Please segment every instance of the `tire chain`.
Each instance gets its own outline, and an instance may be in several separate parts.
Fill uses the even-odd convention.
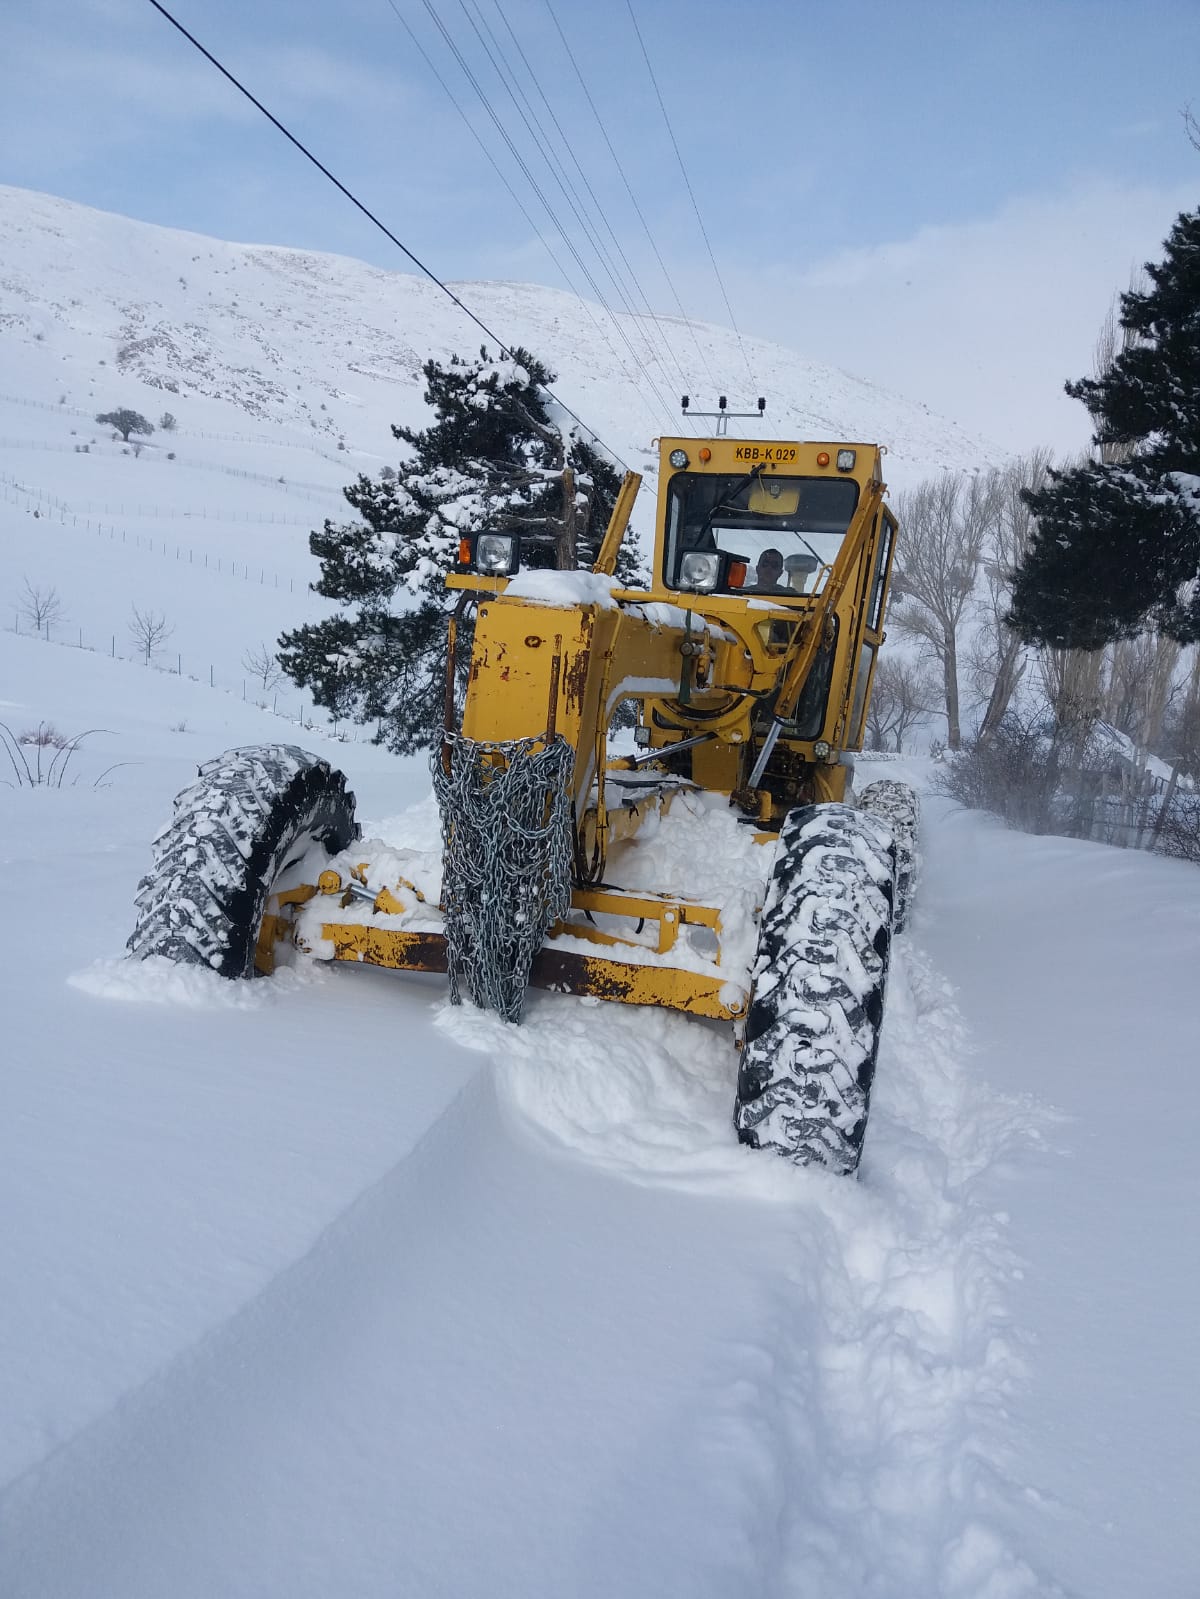
[[[464,985],[473,1003],[512,1022],[520,1021],[532,963],[550,925],[568,914],[571,891],[572,825],[570,787],[575,753],[561,737],[484,743],[448,734],[449,772],[444,771],[440,749],[432,760],[433,780],[441,815],[443,842],[442,910],[444,915],[451,1003],[459,1004]]]

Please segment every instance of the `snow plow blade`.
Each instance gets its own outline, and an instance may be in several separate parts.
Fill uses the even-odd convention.
[[[749,998],[746,984],[719,970],[720,913],[714,908],[675,896],[625,893],[601,888],[574,891],[570,922],[558,922],[534,957],[529,983],[544,989],[642,1005],[663,1006],[693,1015],[736,1021],[745,1015]],[[319,899],[343,892],[339,874],[323,874],[319,895],[306,899],[307,911],[295,931],[296,944],[316,955],[329,951],[331,959],[401,970],[447,973],[449,964],[446,936],[434,926],[408,927],[382,924],[411,910],[384,888],[373,902],[371,919],[324,921]],[[684,951],[680,936],[687,929],[703,929],[716,946],[713,957],[690,966],[672,961],[671,953]],[[657,929],[657,938],[640,943],[597,925],[596,917]],[[288,922],[283,916],[269,924],[277,937],[288,937]],[[422,917],[432,922],[439,913],[422,902]]]
[[[531,985],[547,990],[642,1005],[665,1006],[691,1015],[734,1021],[746,1013],[744,990],[733,998],[728,981],[685,970],[639,964],[555,947],[551,940],[535,957],[530,976]],[[446,974],[448,967],[445,935],[333,923],[322,930],[334,947],[334,960],[378,965],[392,969]]]

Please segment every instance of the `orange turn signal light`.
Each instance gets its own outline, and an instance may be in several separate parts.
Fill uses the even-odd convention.
[[[728,567],[727,581],[730,588],[739,589],[744,588],[748,571],[747,563],[740,561],[732,561]]]
[[[458,564],[464,566],[470,566],[472,559],[471,539],[465,537],[459,539],[458,550]]]
[[[699,459],[703,462],[708,462],[711,458],[711,450],[707,447],[701,447],[698,452]]]
[[[818,466],[823,468],[828,466],[830,462],[830,457],[827,451],[822,451],[817,454],[816,461]]]

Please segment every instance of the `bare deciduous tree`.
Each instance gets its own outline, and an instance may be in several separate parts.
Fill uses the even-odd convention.
[[[1193,647],[1190,670],[1184,681],[1182,697],[1169,719],[1166,733],[1173,746],[1170,778],[1152,827],[1150,847],[1200,863],[1200,795],[1196,792],[1195,781],[1200,775],[1200,647]],[[1190,777],[1193,785],[1186,794],[1180,795],[1180,776]]]
[[[979,625],[970,649],[968,668],[973,689],[984,707],[977,740],[986,746],[1005,717],[1025,670],[1028,657],[1022,642],[1007,624],[1014,573],[1029,544],[1034,524],[1032,514],[1022,498],[1022,490],[1041,488],[1051,461],[1051,451],[1038,448],[1013,462],[999,474],[997,514],[987,538],[982,565],[983,580],[979,606]]]
[[[1072,649],[1045,649],[1038,658],[1042,684],[1052,717],[1050,768],[1055,784],[1062,782],[1071,790],[1076,790],[1090,753],[1094,731],[1103,711],[1104,673],[1104,652]]]
[[[27,577],[23,579],[23,590],[18,602],[19,615],[36,631],[43,633],[63,620],[64,608],[55,586],[33,585]]]
[[[937,706],[937,687],[927,667],[922,663],[881,654],[875,673],[867,723],[868,748],[884,751],[891,749],[900,752],[905,735],[922,716],[933,713]]]
[[[243,654],[242,661],[243,668],[260,683],[263,693],[268,692],[283,680],[284,675],[271,646],[264,641],[257,648],[248,650]]]
[[[1200,779],[1200,646],[1193,646],[1190,668],[1183,682],[1183,693],[1171,704],[1164,736],[1170,740],[1171,755],[1183,774]]]
[[[129,634],[143,656],[147,665],[151,664],[154,655],[158,653],[174,630],[169,626],[163,614],[149,609],[143,611],[134,604],[128,626]]]
[[[1112,369],[1117,357],[1126,352],[1139,343],[1138,335],[1132,330],[1122,325],[1120,319],[1121,296],[1115,293],[1098,334],[1093,353],[1093,379],[1103,380]],[[1119,465],[1131,460],[1137,449],[1136,441],[1108,441],[1099,446],[1099,459],[1106,464]],[[1129,293],[1145,294],[1151,288],[1145,270],[1136,266],[1130,273]]]
[[[893,585],[892,617],[897,626],[925,642],[942,671],[948,744],[953,751],[961,748],[959,634],[973,593],[986,541],[996,521],[1000,500],[1000,475],[992,472],[976,476],[947,475],[927,481],[899,499],[897,510],[902,531],[898,554],[900,571]]]
[[[1181,650],[1177,642],[1156,631],[1114,643],[1107,653],[1108,675],[1102,706],[1103,718],[1126,734],[1143,750],[1154,749],[1160,744],[1165,716],[1172,697]]]

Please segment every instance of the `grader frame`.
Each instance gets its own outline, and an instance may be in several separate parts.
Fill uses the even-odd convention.
[[[849,753],[861,748],[891,576],[897,522],[885,504],[879,447],[860,443],[785,443],[719,438],[662,438],[652,580],[646,590],[617,589],[610,580],[641,478],[627,475],[593,574],[486,575],[462,566],[447,582],[460,595],[451,634],[444,763],[454,737],[501,749],[520,741],[565,741],[575,753],[570,797],[575,864],[570,913],[550,928],[528,976],[535,985],[742,1022],[750,1001],[748,973],[721,968],[721,909],[678,894],[626,890],[605,880],[610,849],[688,787],[725,795],[762,837],[777,833],[789,811],[800,805],[846,799]],[[271,896],[256,950],[259,970],[273,969],[276,942],[285,937],[335,960],[442,973],[449,961],[438,913],[410,884],[375,884],[365,863],[324,871],[318,881]],[[792,586],[764,593],[745,586],[751,560],[762,539],[803,544],[808,554],[795,557]],[[639,755],[610,758],[606,744],[613,713],[624,700],[637,704]],[[460,725],[454,704],[455,656],[463,615],[475,608],[474,638]],[[717,947],[712,960],[674,959],[684,929],[704,928]],[[804,534],[805,498],[846,507],[845,519]]]

